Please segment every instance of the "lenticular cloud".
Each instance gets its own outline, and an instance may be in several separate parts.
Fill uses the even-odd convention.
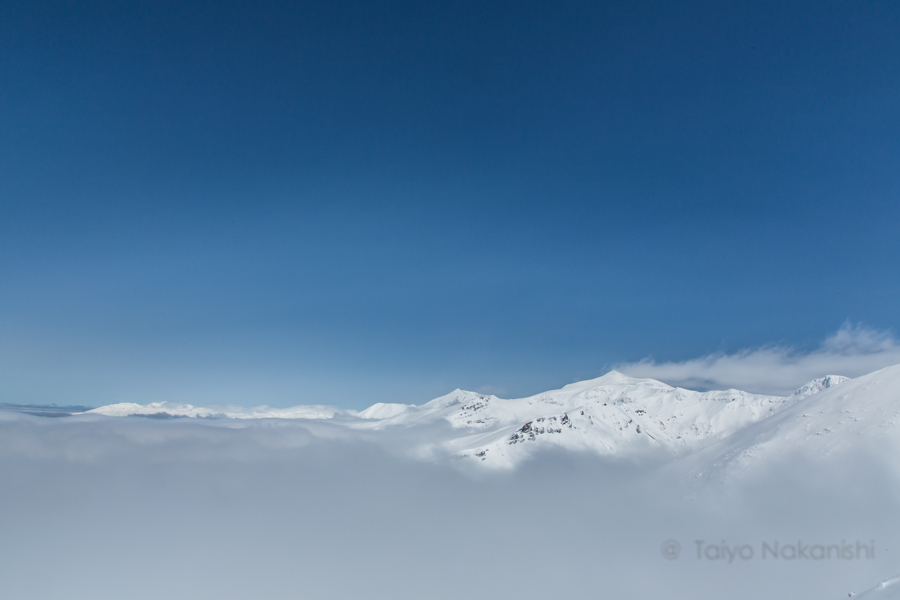
[[[631,376],[652,378],[674,385],[691,389],[722,389],[733,388],[768,394],[787,395],[805,382],[826,374],[856,377],[900,362],[900,342],[890,333],[846,324],[811,352],[800,352],[786,346],[767,346],[755,349],[749,349],[733,354],[713,354],[681,362],[656,362],[649,358],[637,362],[617,365],[616,369]]]

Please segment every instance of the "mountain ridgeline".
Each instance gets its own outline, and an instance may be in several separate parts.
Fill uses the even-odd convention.
[[[228,419],[290,419],[324,423],[374,438],[402,435],[413,455],[432,460],[455,458],[493,468],[514,468],[529,457],[549,448],[590,452],[609,457],[629,458],[652,454],[676,459],[695,454],[705,456],[718,471],[744,467],[789,448],[819,454],[855,448],[870,442],[896,444],[900,439],[900,366],[894,366],[854,379],[831,375],[806,383],[790,396],[772,396],[733,390],[699,392],[670,386],[656,380],[632,378],[614,370],[598,378],[567,385],[562,388],[519,399],[505,399],[459,389],[421,405],[379,403],[359,412],[321,405],[286,408],[200,407],[174,403],[116,404],[87,411],[83,416],[136,416]]]

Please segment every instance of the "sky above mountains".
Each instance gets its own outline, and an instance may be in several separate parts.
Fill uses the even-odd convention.
[[[517,397],[595,376],[622,363],[666,368],[640,374],[718,380],[708,371],[709,356],[751,356],[760,374],[812,355],[896,357],[900,197],[900,6],[890,3],[465,3],[274,3],[188,2],[6,2],[0,14],[0,401],[91,404],[161,401],[287,405],[328,403],[358,409],[379,401],[419,403],[458,387]],[[708,361],[689,372],[670,368],[699,357]],[[807,367],[788,388],[824,374]],[[867,362],[850,377],[886,366]]]

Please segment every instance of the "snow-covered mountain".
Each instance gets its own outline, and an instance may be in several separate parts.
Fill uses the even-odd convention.
[[[841,382],[838,387],[809,384],[798,390],[795,400],[777,414],[748,426],[735,434],[706,448],[697,458],[701,475],[725,477],[767,462],[780,456],[799,454],[808,457],[838,456],[848,452],[866,452],[888,458],[900,455],[900,365],[880,370],[858,378]],[[806,394],[810,386],[822,389],[818,393]],[[900,470],[900,461],[893,461],[894,467]]]
[[[850,378],[841,376],[829,375],[825,377],[813,380],[801,387],[792,394],[790,398],[797,399],[805,398],[819,392],[850,380]]]
[[[862,593],[853,595],[850,597],[862,600],[893,600],[900,599],[900,574],[898,576],[885,580],[874,587]]]
[[[860,434],[873,439],[894,425],[900,408],[900,365],[855,380],[831,375],[809,382],[787,397],[754,394],[737,390],[699,392],[670,386],[656,380],[632,378],[614,370],[602,376],[524,398],[510,400],[460,389],[421,405],[379,403],[359,412],[320,405],[285,408],[201,407],[174,403],[116,404],[87,411],[94,415],[244,419],[290,419],[327,420],[332,425],[386,437],[402,431],[417,456],[449,456],[477,462],[489,467],[512,467],[534,453],[550,448],[592,452],[608,456],[625,457],[656,453],[673,458],[682,457],[703,448],[716,468],[742,467],[761,455],[777,453],[782,445],[807,446],[815,453],[854,444]]]
[[[726,436],[783,408],[789,400],[783,398],[752,394],[736,390],[699,392],[672,387],[651,379],[637,379],[612,371],[603,376],[525,398],[508,400],[458,391],[425,405],[418,411],[410,410],[393,418],[395,424],[427,418],[442,418],[464,433],[444,443],[445,449],[457,456],[474,458],[494,466],[511,466],[535,451],[549,447],[593,451],[605,455],[623,456],[658,449],[677,455]]]
[[[302,405],[286,408],[276,408],[264,405],[251,408],[236,406],[214,407],[198,407],[188,404],[165,402],[156,402],[143,405],[132,403],[121,403],[109,405],[86,411],[86,414],[96,414],[115,417],[138,416],[162,418],[177,417],[202,418],[259,419],[269,418],[284,419],[329,419],[342,412],[337,407],[322,405]]]

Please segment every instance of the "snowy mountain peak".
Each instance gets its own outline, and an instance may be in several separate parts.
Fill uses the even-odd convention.
[[[635,378],[615,370],[612,370],[599,377],[587,380],[575,382],[566,385],[558,391],[565,391],[567,392],[588,390],[593,388],[610,387],[648,386],[657,388],[674,389],[669,386],[656,380],[647,378]]]
[[[452,392],[434,399],[418,407],[426,410],[440,410],[452,406],[466,403],[474,399],[483,397],[488,398],[495,398],[497,397],[464,390],[457,388]]]
[[[409,404],[387,403],[377,403],[357,413],[358,417],[364,419],[386,419],[398,416],[407,412],[416,406]]]
[[[836,375],[828,375],[822,378],[816,379],[809,382],[795,391],[790,397],[794,399],[800,399],[805,398],[819,392],[850,380],[850,378]]]

